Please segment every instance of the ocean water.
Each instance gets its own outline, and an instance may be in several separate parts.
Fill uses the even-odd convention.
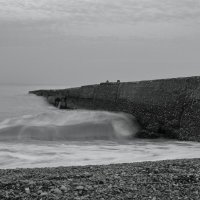
[[[136,122],[133,116],[123,113],[106,112],[102,111],[74,110],[59,110],[48,104],[43,98],[28,94],[28,91],[33,90],[40,89],[65,88],[61,86],[54,87],[52,86],[8,86],[2,85],[0,88],[0,168],[52,167],[61,166],[91,165],[96,164],[127,163],[131,162],[152,161],[169,159],[200,158],[200,143],[161,139],[138,139],[134,138],[135,133],[139,130],[139,126]]]

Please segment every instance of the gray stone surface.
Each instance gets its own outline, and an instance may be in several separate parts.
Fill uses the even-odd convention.
[[[0,200],[6,200],[8,199],[23,200],[27,199],[44,200],[56,199],[65,200],[131,200],[200,200],[200,159],[190,159],[188,160],[178,160],[122,164],[98,166],[94,166],[45,168],[23,169],[14,169],[0,170]]]

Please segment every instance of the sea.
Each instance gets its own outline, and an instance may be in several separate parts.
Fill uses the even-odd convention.
[[[0,85],[0,169],[19,168],[51,167],[66,166],[101,165],[108,164],[163,160],[191,158],[200,158],[200,143],[194,142],[170,140],[171,139],[136,139],[134,136],[140,128],[133,116],[123,113],[101,111],[81,110],[60,110],[48,104],[43,98],[27,93],[31,90],[44,89],[56,89],[67,88],[62,86],[16,85]]]

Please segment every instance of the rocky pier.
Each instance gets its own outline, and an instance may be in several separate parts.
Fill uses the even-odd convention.
[[[79,109],[102,110],[128,113],[134,115],[143,129],[136,135],[139,137],[161,137],[173,138],[183,140],[200,141],[200,77],[186,77],[184,78],[177,78],[147,81],[129,82],[107,82],[94,85],[89,85],[80,87],[57,90],[44,90],[30,91],[30,93],[45,97],[50,104],[62,109]]]

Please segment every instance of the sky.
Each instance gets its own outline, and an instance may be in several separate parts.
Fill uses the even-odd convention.
[[[0,84],[38,84],[76,86],[103,82],[107,80],[114,81],[133,81],[188,76],[200,76],[200,0],[0,0]]]

